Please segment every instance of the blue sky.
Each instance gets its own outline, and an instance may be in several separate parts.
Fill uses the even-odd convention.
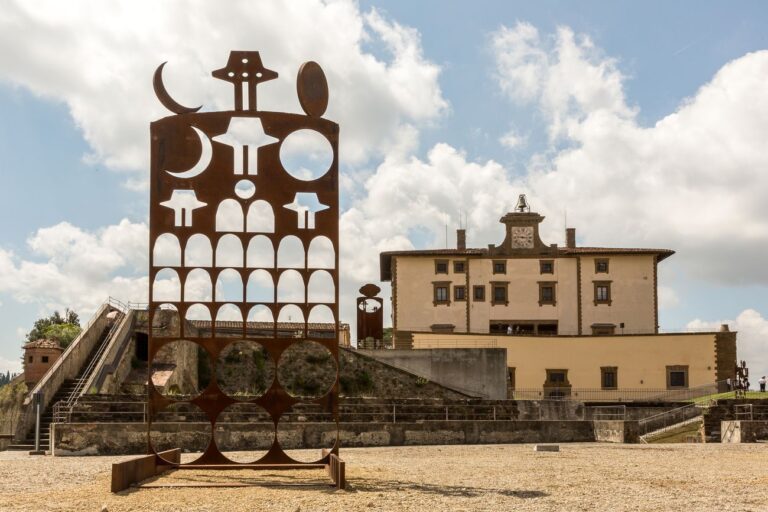
[[[342,258],[350,270],[342,292],[350,304],[360,283],[376,279],[379,250],[443,245],[444,222],[456,228],[460,208],[469,213],[469,243],[479,247],[500,241],[497,220],[523,191],[547,219],[549,241],[560,243],[564,211],[583,243],[619,246],[659,246],[678,250],[661,268],[662,326],[670,329],[710,327],[727,320],[739,327],[746,352],[758,367],[768,370],[768,275],[761,256],[768,247],[768,208],[758,199],[768,191],[765,145],[768,136],[766,79],[768,6],[763,2],[404,2],[303,2],[233,2],[216,11],[203,4],[124,2],[110,5],[74,1],[63,15],[56,3],[11,3],[1,14],[0,141],[0,370],[17,368],[21,339],[38,315],[71,305],[85,317],[110,293],[124,300],[145,300],[145,241],[148,122],[166,114],[151,94],[151,72],[165,59],[168,85],[181,103],[219,106],[225,99],[205,77],[233,48],[261,50],[266,65],[280,70],[283,90],[290,91],[297,65],[312,58],[323,64],[331,86],[330,116],[342,125],[343,231],[350,241]],[[296,108],[288,94],[274,88],[275,107]],[[403,212],[389,213],[393,200],[402,205]],[[723,144],[714,154],[696,150]],[[418,198],[408,187],[424,190]],[[529,65],[530,76],[517,73]]]

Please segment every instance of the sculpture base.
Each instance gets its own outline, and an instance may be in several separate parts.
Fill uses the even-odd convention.
[[[241,487],[259,484],[248,484],[244,482],[199,484],[150,484],[142,485],[141,482],[171,469],[237,470],[242,469],[271,470],[326,469],[336,489],[346,489],[345,464],[337,455],[326,450],[322,450],[322,458],[328,457],[328,464],[242,464],[200,465],[192,464],[180,465],[181,449],[175,449],[156,454],[143,456],[119,463],[113,464],[112,471],[111,492],[119,492],[132,487],[156,488],[161,487]]]

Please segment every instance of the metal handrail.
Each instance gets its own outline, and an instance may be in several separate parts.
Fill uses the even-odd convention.
[[[66,400],[66,405],[71,405],[82,392],[89,375],[90,375],[106,349],[110,341],[121,324],[121,320],[125,317],[125,313],[119,309],[115,309],[117,314],[109,331],[101,343],[96,352],[83,373],[82,374],[82,378],[77,381],[74,389],[70,395]]]

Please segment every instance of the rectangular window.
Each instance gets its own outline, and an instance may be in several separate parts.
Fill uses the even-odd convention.
[[[33,363],[33,356],[30,355],[28,358],[28,363]]]
[[[447,281],[443,282],[433,282],[433,303],[435,306],[440,305],[450,305],[450,285],[451,283]]]
[[[480,302],[485,301],[485,286],[483,285],[477,285],[473,286],[473,294],[474,300]]]
[[[540,263],[540,274],[553,274],[554,272],[554,262],[551,260],[541,260]]]
[[[667,388],[670,389],[688,388],[689,385],[688,380],[688,366],[677,365],[677,366],[666,366],[667,374]]]
[[[506,261],[502,260],[497,260],[499,261],[493,261],[493,274],[506,274]]]
[[[508,305],[507,294],[507,284],[501,284],[499,285],[493,285],[493,298],[492,305]]]
[[[446,260],[435,260],[435,273],[438,274],[448,274],[448,261]]]
[[[49,359],[49,357],[47,356],[42,356],[42,363],[48,363]]]
[[[607,335],[615,335],[615,324],[593,324],[591,327],[592,331],[592,335],[598,336]]]
[[[618,389],[617,380],[617,367],[601,367],[601,389]]]
[[[611,282],[607,281],[594,281],[594,305],[603,304],[611,305],[612,300],[611,293]]]
[[[558,327],[556,323],[552,324],[538,324],[537,329],[537,334],[540,336],[556,336],[558,333]]]
[[[463,261],[454,261],[453,266],[454,273],[465,273],[465,262]]]
[[[608,273],[609,271],[609,260],[607,259],[595,259],[595,273]]]
[[[454,300],[459,301],[465,301],[466,299],[466,287],[464,286],[454,286]]]
[[[551,282],[539,282],[539,305],[556,305],[555,288],[555,283]]]
[[[567,374],[568,370],[564,369],[546,369],[546,377],[545,386],[552,387],[564,387],[570,385],[568,381]]]

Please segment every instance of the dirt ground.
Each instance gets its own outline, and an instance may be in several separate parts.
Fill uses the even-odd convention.
[[[0,510],[5,511],[241,511],[353,511],[357,510],[454,511],[494,511],[507,510],[568,511],[617,510],[768,511],[768,444],[721,445],[717,444],[637,445],[563,444],[559,453],[534,453],[532,445],[434,446],[351,449],[342,450],[342,457],[347,463],[348,491],[332,490],[324,471],[224,471],[177,470],[152,480],[152,484],[237,482],[256,484],[248,487],[146,488],[111,494],[109,490],[111,464],[127,457],[35,457],[13,452],[0,452]]]

